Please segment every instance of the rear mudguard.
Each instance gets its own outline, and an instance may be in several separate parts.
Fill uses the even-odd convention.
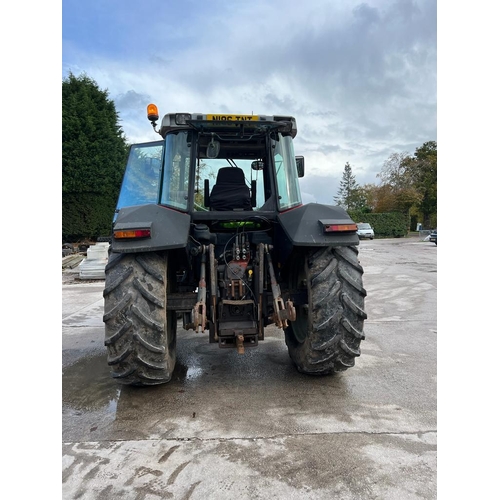
[[[124,208],[120,209],[113,227],[113,232],[118,230],[149,229],[151,233],[151,238],[129,239],[116,239],[113,235],[111,246],[113,252],[126,253],[146,252],[180,248],[186,247],[188,240],[191,219],[190,215],[161,206],[153,204]]]
[[[356,231],[350,232],[324,232],[322,221],[331,225],[340,224],[355,224],[346,211],[340,207],[313,203],[301,206],[283,213],[277,217],[283,230],[293,246],[313,246],[317,247],[326,246],[350,246],[359,244],[359,238]]]

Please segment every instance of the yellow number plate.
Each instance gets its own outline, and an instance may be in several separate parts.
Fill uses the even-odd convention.
[[[207,114],[207,120],[218,121],[254,121],[258,120],[258,115],[243,115],[221,114]]]

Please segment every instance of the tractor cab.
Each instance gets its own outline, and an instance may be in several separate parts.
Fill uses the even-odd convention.
[[[153,203],[188,213],[216,211],[225,212],[277,212],[284,211],[302,204],[298,180],[304,173],[304,158],[294,156],[293,140],[297,131],[294,117],[255,115],[235,115],[174,113],[165,115],[158,131],[156,122],[158,115],[156,108],[149,106],[148,115],[156,132],[165,140],[132,145],[117,207],[117,212],[123,207]]]

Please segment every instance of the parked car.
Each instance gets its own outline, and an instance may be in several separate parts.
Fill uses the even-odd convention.
[[[436,229],[432,231],[429,238],[429,241],[434,242],[437,247],[437,229]]]
[[[357,233],[359,238],[368,238],[372,240],[374,239],[374,231],[369,223],[358,223],[357,226]]]

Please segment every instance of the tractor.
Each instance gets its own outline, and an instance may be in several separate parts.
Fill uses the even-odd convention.
[[[159,125],[158,107],[151,103],[146,110],[153,129],[162,139],[131,146],[113,221],[109,256],[105,271],[104,302],[105,344],[112,377],[119,383],[137,386],[148,386],[170,382],[175,367],[177,334],[190,329],[206,335],[208,342],[243,354],[265,340],[266,327],[273,325],[282,331],[291,360],[299,372],[312,375],[334,374],[352,367],[359,355],[366,313],[364,307],[366,293],[362,281],[363,269],[358,259],[359,240],[356,225],[345,210],[339,206],[302,203],[299,182],[305,171],[305,157],[295,155],[293,141],[297,133],[296,120],[293,116],[225,114],[173,113],[164,115]]]

